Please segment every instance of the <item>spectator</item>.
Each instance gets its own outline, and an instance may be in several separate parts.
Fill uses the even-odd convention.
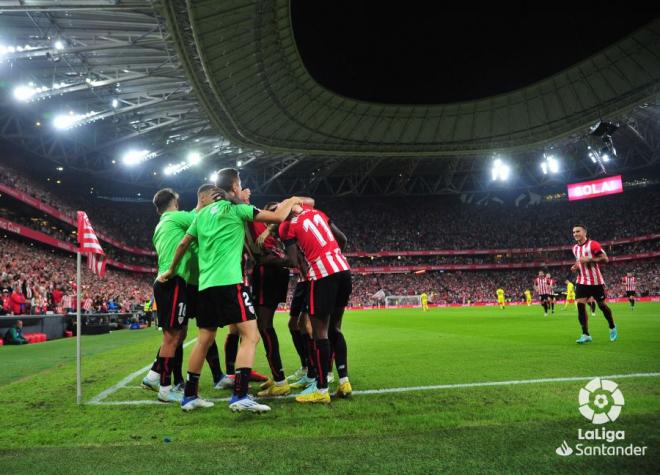
[[[14,326],[9,329],[5,334],[3,339],[5,345],[21,345],[29,343],[27,339],[23,337],[22,331],[23,327],[23,323],[21,320],[17,320]]]

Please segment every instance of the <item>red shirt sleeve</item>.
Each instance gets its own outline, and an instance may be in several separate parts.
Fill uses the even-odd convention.
[[[603,251],[603,250],[599,242],[595,241],[592,241],[591,248],[592,254],[593,256],[597,256],[601,254]]]

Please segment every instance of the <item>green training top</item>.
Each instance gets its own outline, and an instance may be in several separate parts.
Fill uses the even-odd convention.
[[[153,242],[155,248],[158,256],[158,273],[161,274],[168,270],[173,260],[176,250],[186,231],[193,221],[194,215],[186,211],[167,211],[161,215],[160,220],[154,231]],[[175,274],[185,279],[191,252],[186,252],[175,270]]]
[[[198,212],[186,233],[198,239],[199,248],[199,291],[211,287],[237,284],[243,281],[242,264],[242,258],[245,236],[245,229],[244,222],[253,220],[257,208],[251,205],[241,204],[235,204],[222,200],[207,206]]]

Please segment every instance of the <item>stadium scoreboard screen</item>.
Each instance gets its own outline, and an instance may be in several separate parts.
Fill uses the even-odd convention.
[[[589,199],[614,194],[623,193],[623,188],[621,175],[617,175],[601,179],[571,184],[567,184],[567,188],[569,201]]]

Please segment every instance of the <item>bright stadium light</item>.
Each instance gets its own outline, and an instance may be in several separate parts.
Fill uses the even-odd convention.
[[[60,114],[56,116],[53,121],[53,125],[56,129],[60,130],[64,130],[90,122],[95,120],[93,117],[98,114],[94,110],[84,114],[77,114],[71,111],[67,114]]]
[[[541,168],[544,174],[555,174],[559,172],[560,169],[559,160],[552,155],[548,155],[544,154],[544,159],[541,163]]]
[[[493,162],[492,171],[491,169],[492,177],[492,181],[504,181],[508,180],[511,171],[510,166],[504,163],[500,158],[496,158]]]
[[[54,44],[55,49],[58,50],[63,50],[65,46],[64,42],[60,40],[56,40]]]
[[[15,99],[19,101],[26,102],[32,99],[38,92],[36,88],[30,85],[25,86],[18,86],[14,88],[13,93]]]
[[[130,150],[123,155],[122,160],[122,164],[129,166],[133,166],[138,164],[151,158],[155,155],[148,150],[143,149],[141,150]]]
[[[193,151],[194,152],[190,152],[187,156],[187,163],[192,166],[196,166],[196,165],[200,164],[203,158],[201,154],[199,152]]]
[[[236,164],[237,168],[238,168],[242,167],[243,163],[243,161],[241,160],[237,160]]]
[[[118,100],[116,98],[112,100],[111,104],[113,108],[117,108],[119,104]]]
[[[217,182],[218,176],[217,172],[214,172],[210,174],[208,178],[210,182],[215,183]]]

